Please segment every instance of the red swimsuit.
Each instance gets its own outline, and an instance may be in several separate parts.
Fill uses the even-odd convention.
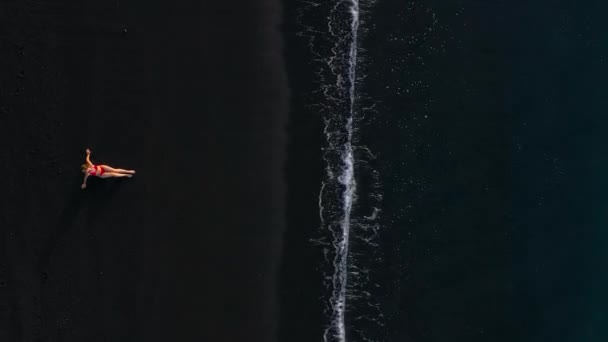
[[[93,169],[89,171],[89,174],[93,176],[97,176],[100,177],[104,172],[103,168],[101,166],[97,166],[93,165],[91,168]]]

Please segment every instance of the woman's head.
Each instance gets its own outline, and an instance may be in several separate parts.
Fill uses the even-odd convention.
[[[83,173],[87,173],[85,172],[89,169],[89,165],[85,164],[82,164],[81,166],[81,170]]]

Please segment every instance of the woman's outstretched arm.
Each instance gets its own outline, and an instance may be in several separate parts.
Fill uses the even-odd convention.
[[[81,189],[85,189],[86,187],[86,183],[89,176],[89,174],[85,174],[83,182],[81,186]]]
[[[87,148],[86,151],[86,162],[89,166],[93,166],[93,164],[90,160],[90,155],[91,153],[90,149]]]

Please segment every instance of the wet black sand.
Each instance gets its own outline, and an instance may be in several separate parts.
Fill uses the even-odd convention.
[[[280,255],[285,191],[283,169],[287,107],[287,91],[277,28],[280,11],[276,0],[219,2],[183,1],[88,2],[4,2],[0,8],[0,84],[0,190],[0,341],[272,341],[276,332],[277,305],[275,280]],[[79,169],[86,147],[93,149],[92,161],[139,171],[134,179],[108,180],[91,179],[88,189],[81,191]]]

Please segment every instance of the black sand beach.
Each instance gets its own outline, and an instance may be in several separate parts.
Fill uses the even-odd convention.
[[[287,112],[287,90],[278,31],[280,9],[276,0],[219,2],[183,1],[86,2],[4,2],[0,8],[0,145],[1,205],[0,210],[0,341],[273,341],[277,331],[276,275],[279,264],[285,191],[283,169]],[[138,170],[134,179],[109,180],[91,179],[86,190],[79,189],[82,176],[79,171],[87,146],[93,150],[92,162]]]
[[[500,341],[606,342],[608,317],[606,312],[608,196],[604,189],[608,167],[605,82],[608,78],[606,4],[596,0],[583,4],[566,1],[512,4],[503,2],[410,0],[320,2],[271,0],[205,1],[74,1],[26,0],[0,3],[0,342],[205,341],[221,342]],[[80,189],[86,147],[93,151],[92,162],[138,170],[133,179],[90,179],[87,190]]]

